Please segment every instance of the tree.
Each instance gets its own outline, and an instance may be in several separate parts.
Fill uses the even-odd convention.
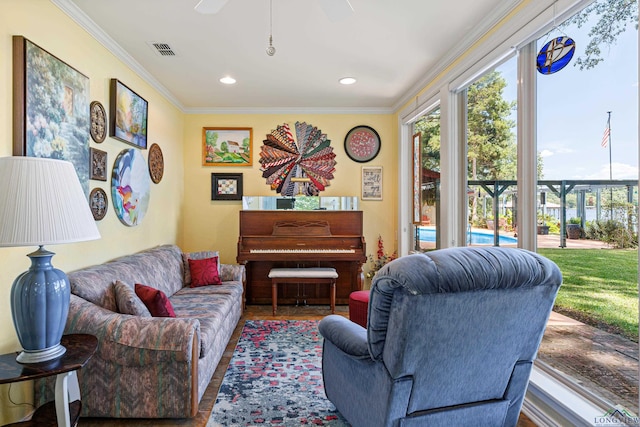
[[[575,24],[579,28],[596,18],[597,20],[588,34],[590,38],[585,50],[584,55],[575,59],[574,66],[578,67],[582,70],[593,68],[605,59],[602,56],[601,46],[611,46],[617,41],[617,37],[627,29],[631,23],[638,29],[638,9],[636,0],[599,0],[588,6],[566,21],[561,27],[565,27]]]

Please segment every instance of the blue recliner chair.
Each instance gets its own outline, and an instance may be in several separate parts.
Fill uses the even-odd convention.
[[[553,262],[535,253],[515,248],[485,247],[445,249],[402,257],[386,265],[375,275],[370,295],[367,330],[341,316],[329,315],[320,322],[319,329],[324,339],[322,367],[326,395],[353,427],[395,426],[411,427],[422,426],[516,426],[533,364],[562,278],[561,272]]]

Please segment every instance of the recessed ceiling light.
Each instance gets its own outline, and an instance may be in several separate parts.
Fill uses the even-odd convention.
[[[235,82],[237,81],[233,78],[229,76],[225,76],[219,80],[221,83],[229,85],[237,83]]]
[[[352,77],[344,77],[339,80],[340,83],[344,85],[350,85],[355,83],[356,81],[356,79]]]

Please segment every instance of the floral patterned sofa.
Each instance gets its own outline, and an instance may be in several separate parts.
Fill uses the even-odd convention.
[[[190,280],[188,258],[203,258],[217,254],[213,252],[185,254],[174,244],[157,247],[73,272],[69,274],[72,295],[65,333],[87,333],[98,337],[98,349],[90,361],[78,373],[82,402],[82,417],[143,418],[181,418],[196,416],[199,402],[210,381],[242,313],[244,266],[220,264],[221,285],[190,287],[184,284]],[[133,287],[138,283],[157,288],[166,294],[177,317],[146,317],[119,313],[116,280]],[[53,382],[42,380],[36,383],[36,402],[52,400]]]

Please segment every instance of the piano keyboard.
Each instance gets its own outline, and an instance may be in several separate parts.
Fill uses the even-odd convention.
[[[249,253],[264,253],[268,254],[275,253],[292,253],[296,254],[301,253],[355,253],[355,249],[250,249]]]

